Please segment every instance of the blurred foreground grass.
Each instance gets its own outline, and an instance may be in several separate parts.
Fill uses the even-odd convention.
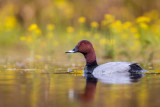
[[[0,41],[1,55],[2,57],[6,55],[5,51],[11,53],[14,51],[18,57],[22,54],[27,55],[33,60],[35,59],[40,60],[44,58],[44,56],[50,56],[50,58],[61,59],[62,62],[66,57],[71,58],[71,55],[64,56],[64,52],[71,49],[81,40],[85,39],[91,41],[93,44],[99,59],[106,59],[117,60],[146,62],[157,61],[157,59],[160,59],[159,55],[160,49],[160,17],[158,11],[154,10],[149,11],[145,13],[141,16],[136,17],[132,19],[127,19],[123,20],[111,14],[104,14],[103,19],[96,21],[89,21],[88,17],[80,16],[76,20],[75,24],[71,23],[65,24],[64,22],[64,26],[58,24],[53,21],[47,21],[47,23],[42,25],[37,22],[34,22],[31,24],[23,26],[19,20],[16,15],[17,10],[16,6],[11,3],[8,3],[1,8],[0,15]],[[65,6],[62,8],[70,9],[69,4],[64,2]],[[69,13],[66,13],[69,18],[71,12],[68,10]],[[67,18],[66,16],[62,18]]]

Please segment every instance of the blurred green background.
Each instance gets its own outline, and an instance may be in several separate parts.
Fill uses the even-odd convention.
[[[160,15],[159,17],[160,9],[160,0],[0,0],[0,55],[1,59],[10,58],[10,59],[23,58],[30,58],[31,61],[38,60],[52,60],[56,61],[65,62],[71,59],[77,59],[78,55],[65,55],[64,52],[69,50],[73,48],[79,41],[85,39],[91,41],[93,44],[99,61],[116,60],[126,61],[147,62],[159,62],[160,56],[159,57],[160,47]]]

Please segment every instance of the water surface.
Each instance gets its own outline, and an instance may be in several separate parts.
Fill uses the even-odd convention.
[[[128,84],[108,84],[95,80],[91,80],[87,81],[85,77],[82,76],[82,74],[74,74],[67,73],[68,67],[57,67],[50,70],[34,69],[31,70],[27,69],[5,69],[0,71],[0,107],[68,107],[66,106],[72,107],[91,106],[95,107],[97,106],[106,107],[106,106],[113,107],[131,107],[129,106],[138,107],[155,107],[160,105],[160,73],[148,73],[146,74],[136,82]]]

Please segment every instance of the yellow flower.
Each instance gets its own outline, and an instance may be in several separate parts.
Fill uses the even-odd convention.
[[[40,33],[41,35],[41,30],[40,29],[36,29],[35,32],[35,33],[39,35]]]
[[[47,30],[54,30],[55,26],[52,24],[48,24],[47,26]]]
[[[16,18],[12,16],[6,18],[5,26],[8,28],[14,28],[16,26],[17,22]]]
[[[120,20],[116,20],[118,21],[113,22],[111,25],[112,28],[121,27],[122,24]]]
[[[20,39],[20,40],[24,41],[22,40],[26,40],[26,37],[25,36],[21,36]]]
[[[91,22],[91,27],[96,28],[100,27],[99,26],[99,25],[96,21],[92,21],[94,22]]]
[[[115,17],[109,14],[105,14],[104,17],[106,21],[110,23],[114,21],[115,19]]]
[[[123,28],[122,24],[120,20],[118,20],[116,21],[112,23],[111,23],[110,27],[114,30],[118,32],[122,32]]]
[[[150,22],[152,20],[148,17],[145,16],[141,16],[137,18],[136,21],[138,23],[146,22]]]
[[[30,31],[34,31],[37,35],[41,34],[41,31],[36,24],[31,24],[29,28],[27,29]]]
[[[85,23],[86,19],[85,17],[80,17],[78,20],[79,23]]]
[[[134,33],[138,31],[136,27],[133,27],[129,30]]]
[[[140,36],[137,32],[135,35],[134,33],[134,38],[138,39]]]
[[[30,31],[32,31],[38,29],[38,26],[35,24],[31,24],[29,28],[27,29]]]
[[[70,32],[74,32],[74,28],[72,26],[68,26],[66,30],[68,31],[66,32],[72,33]]]
[[[140,27],[144,29],[148,29],[148,25],[145,23],[140,23]]]
[[[39,55],[34,56],[37,58],[35,59],[39,59],[43,58]]]
[[[124,23],[123,26],[124,29],[127,29],[132,26],[132,23],[128,21]]]
[[[104,38],[100,40],[100,45],[105,45],[107,42],[108,41]]]

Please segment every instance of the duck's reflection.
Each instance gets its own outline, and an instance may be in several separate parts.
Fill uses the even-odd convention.
[[[142,76],[143,78],[143,74],[137,73],[130,73],[126,72],[124,73],[116,73],[102,74],[94,74],[93,76],[99,80],[101,82],[107,84],[129,84],[134,82],[138,82],[139,81]]]
[[[97,82],[99,80],[92,75],[93,74],[89,74],[87,75],[86,76],[86,86],[84,90],[84,93],[83,94],[79,94],[78,99],[82,102],[89,102],[93,100],[95,94]]]
[[[95,78],[95,76],[91,74],[85,74],[86,80],[86,86],[84,90],[84,93],[80,94],[78,94],[78,100],[83,103],[86,103],[92,101],[94,98],[96,90],[96,88],[98,80],[101,82],[105,83],[106,84],[127,84],[137,82],[139,81],[142,76],[143,78],[143,74],[136,74],[138,73],[129,74],[129,75],[125,73],[119,73],[112,75],[110,73],[110,77],[108,74],[106,78],[106,75],[104,75],[100,78]]]

